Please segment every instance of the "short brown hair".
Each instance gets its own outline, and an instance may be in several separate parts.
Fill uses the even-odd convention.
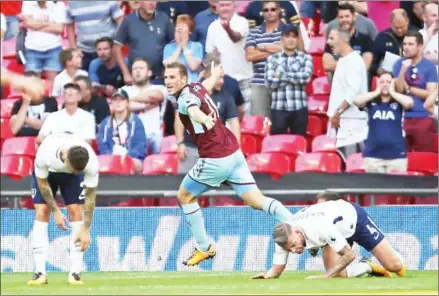
[[[63,67],[65,68],[67,62],[72,60],[73,56],[73,55],[75,52],[79,52],[80,50],[76,48],[71,48],[63,50],[62,50],[59,56],[59,60]]]
[[[336,192],[328,190],[326,190],[318,194],[317,195],[317,199],[322,199],[326,201],[333,201],[341,199],[340,195]]]
[[[179,62],[173,62],[166,65],[166,69],[178,69],[181,77],[188,77],[188,72],[186,66]]]
[[[346,3],[342,4],[339,4],[337,8],[337,15],[339,11],[344,10],[349,10],[354,16],[355,12],[355,8],[352,4]]]
[[[414,37],[416,39],[416,43],[419,45],[423,45],[424,43],[423,37],[421,33],[417,31],[411,30],[410,32],[409,30],[405,36],[406,37]]]
[[[274,242],[284,249],[287,248],[288,240],[289,236],[291,236],[292,232],[292,226],[286,223],[282,223],[278,225],[274,228],[273,235]]]
[[[68,150],[67,157],[68,160],[73,169],[80,172],[84,170],[88,163],[89,159],[89,154],[86,148],[85,148],[81,146],[73,146]]]
[[[195,27],[195,23],[192,17],[193,16],[191,16],[187,14],[181,14],[183,15],[179,15],[176,20],[175,25],[176,26],[180,23],[185,24],[188,26],[189,30],[190,34],[191,33],[194,31]]]
[[[147,66],[148,69],[152,69],[150,67],[150,63],[145,59],[141,57],[138,57],[134,59],[132,63],[133,66],[135,64],[133,63],[140,62],[138,61],[144,62]]]
[[[89,77],[84,75],[79,75],[74,77],[73,82],[77,83],[79,81],[83,81],[86,85],[87,89],[92,89],[92,83]]]

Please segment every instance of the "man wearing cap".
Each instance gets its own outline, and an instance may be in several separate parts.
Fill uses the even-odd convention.
[[[312,77],[313,69],[313,64],[312,57],[304,52],[298,49],[300,38],[298,26],[288,24],[283,27],[281,41],[282,51],[269,57],[268,56],[265,72],[265,82],[268,88],[271,89],[271,117],[272,121],[271,134],[286,134],[289,128],[290,133],[305,136],[308,122],[307,95],[305,91],[305,87]]]
[[[145,131],[142,121],[137,115],[130,112],[129,107],[129,97],[127,91],[120,89],[112,95],[112,107],[113,111],[111,115],[105,118],[100,125],[97,139],[98,145],[98,155],[104,155],[108,154],[113,155],[127,155],[133,159],[136,172],[141,172],[143,168],[143,161],[146,156],[146,149],[147,143]]]

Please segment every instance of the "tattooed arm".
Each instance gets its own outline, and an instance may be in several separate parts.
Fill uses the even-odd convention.
[[[49,183],[47,179],[41,178],[37,178],[37,181],[39,189],[44,200],[48,206],[50,210],[50,211],[54,213],[54,219],[57,226],[62,230],[67,230],[66,222],[67,223],[68,222],[66,217],[65,216],[60,210],[56,202],[51,188]]]
[[[95,207],[97,188],[95,187],[91,188],[85,187],[85,195],[84,214],[85,214],[83,227],[79,233],[77,238],[75,239],[75,243],[80,243],[82,252],[88,248],[90,244],[90,228]]]
[[[84,224],[83,224],[85,229],[89,229],[90,228],[95,207],[96,199],[97,188],[87,188],[86,186],[85,190],[85,194],[84,215]]]

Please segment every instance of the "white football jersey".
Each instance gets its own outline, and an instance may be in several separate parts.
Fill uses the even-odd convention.
[[[286,222],[294,227],[299,229],[305,237],[306,244],[305,249],[318,247],[322,247],[328,244],[338,253],[347,243],[346,239],[354,235],[357,222],[357,214],[356,210],[352,204],[343,200],[337,200],[318,203],[314,205],[307,207],[295,214],[293,220]],[[275,255],[273,259],[274,264],[283,265],[287,263],[288,252],[276,244],[275,251]]]
[[[57,172],[68,173],[65,163],[61,161],[60,154],[61,149],[68,148],[74,146],[81,146],[87,149],[89,156],[89,160],[84,172],[84,185],[89,188],[94,188],[98,186],[99,172],[99,165],[97,157],[91,146],[84,140],[72,134],[62,133],[48,135],[43,141],[37,150],[35,162],[35,175],[39,178],[47,178],[50,172]]]

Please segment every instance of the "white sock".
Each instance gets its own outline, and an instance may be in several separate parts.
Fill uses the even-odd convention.
[[[44,222],[35,220],[34,223],[32,233],[32,241],[33,253],[35,268],[35,273],[41,272],[42,274],[46,274],[46,260],[48,247],[49,243],[48,230],[48,222]]]
[[[76,221],[74,222],[70,222],[71,229],[70,242],[70,252],[71,268],[69,274],[69,276],[75,273],[79,274],[82,270],[83,264],[83,252],[80,251],[80,244],[75,244],[74,241],[80,231],[81,228],[83,224],[83,221]]]
[[[350,265],[346,268],[347,276],[348,278],[357,277],[361,276],[367,273],[371,273],[372,271],[372,269],[369,264],[368,264],[364,262],[360,262],[358,263],[354,263]]]

